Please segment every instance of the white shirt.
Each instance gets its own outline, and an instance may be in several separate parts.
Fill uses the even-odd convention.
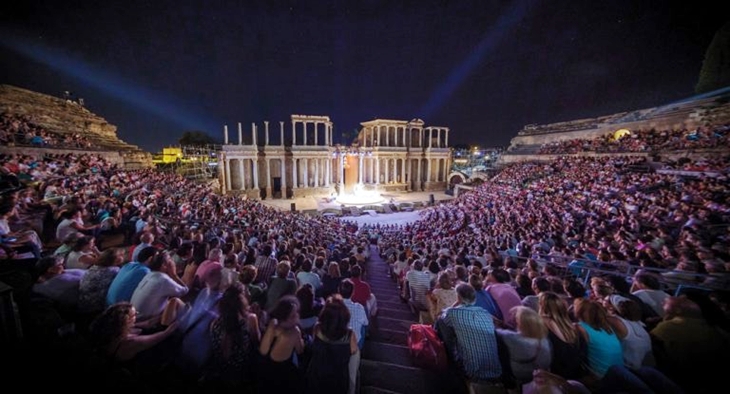
[[[153,317],[159,316],[163,312],[170,297],[180,297],[188,293],[188,287],[181,285],[176,282],[165,273],[157,271],[152,271],[146,275],[139,284],[132,295],[131,302],[135,307],[138,312],[138,320],[146,320]]]

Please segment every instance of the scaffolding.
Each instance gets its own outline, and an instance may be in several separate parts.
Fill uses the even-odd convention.
[[[210,145],[187,145],[175,147],[169,147],[164,149],[164,159],[156,162],[157,168],[163,171],[169,171],[181,175],[191,180],[209,181],[217,178],[218,164],[218,156],[221,146],[209,144]]]

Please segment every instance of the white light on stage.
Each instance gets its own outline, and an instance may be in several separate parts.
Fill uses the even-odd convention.
[[[348,205],[365,205],[376,204],[384,202],[386,200],[376,191],[368,191],[364,189],[364,185],[358,182],[353,189],[353,193],[349,194],[345,193],[337,197],[336,201],[341,204]]]

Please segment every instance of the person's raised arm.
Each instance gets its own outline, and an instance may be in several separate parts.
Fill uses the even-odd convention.
[[[126,346],[119,349],[118,357],[123,360],[129,360],[133,358],[141,352],[151,348],[158,344],[170,336],[177,330],[178,324],[177,322],[172,322],[165,330],[154,333],[155,334],[130,336],[126,341]]]

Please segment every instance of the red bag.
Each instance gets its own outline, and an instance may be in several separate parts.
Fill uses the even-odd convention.
[[[407,340],[410,351],[415,365],[423,368],[443,371],[447,369],[448,363],[445,347],[443,343],[432,326],[421,324],[412,324],[410,327]]]

